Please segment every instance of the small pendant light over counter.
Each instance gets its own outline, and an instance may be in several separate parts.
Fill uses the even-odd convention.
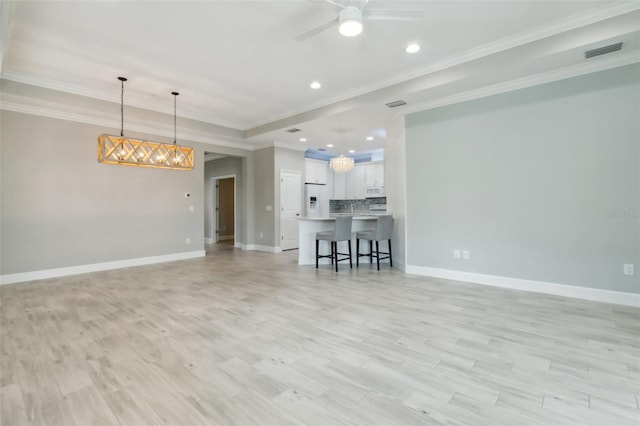
[[[128,80],[124,77],[117,77],[121,82],[121,131],[120,136],[116,136],[104,134],[98,137],[98,159],[99,163],[181,170],[192,170],[194,166],[194,148],[181,146],[176,144],[177,126],[177,100],[178,92],[170,92],[174,97],[174,139],[173,144],[167,144],[124,137],[124,82]]]

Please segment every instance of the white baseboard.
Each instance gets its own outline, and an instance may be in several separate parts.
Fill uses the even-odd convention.
[[[243,244],[241,242],[237,241],[234,242],[234,247],[236,248],[240,248],[242,249]]]
[[[214,242],[213,238],[205,238],[205,244],[213,244]]]
[[[0,284],[7,284],[58,277],[123,268],[135,266],[139,266],[202,257],[206,254],[203,249],[198,251],[177,253],[166,255],[139,258],[108,262],[75,266],[28,272],[3,275],[0,275]]]
[[[267,246],[251,244],[242,244],[241,247],[242,250],[255,251],[260,251],[264,252],[277,253],[281,252],[280,247]]]
[[[492,286],[561,296],[629,306],[640,307],[640,294],[621,292],[553,283],[514,278],[451,270],[407,265],[405,271],[409,274],[420,275]]]
[[[220,235],[218,238],[219,241],[233,240],[234,239],[234,235],[233,234],[231,235]]]

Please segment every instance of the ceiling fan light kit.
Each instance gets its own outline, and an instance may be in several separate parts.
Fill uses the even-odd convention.
[[[356,7],[352,6],[348,6],[341,11],[339,15],[339,30],[340,34],[346,37],[351,37],[359,35],[363,29],[363,22],[362,11]]]

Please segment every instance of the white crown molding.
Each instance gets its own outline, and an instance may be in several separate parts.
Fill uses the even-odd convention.
[[[306,151],[306,147],[305,146],[301,146],[295,143],[290,143],[279,141],[275,141],[271,144],[275,147],[288,149],[298,151],[302,151],[302,152]]]
[[[67,267],[3,275],[0,276],[0,285],[9,284],[37,280],[67,276],[130,267],[161,263],[173,261],[204,257],[206,254],[204,250],[197,250],[199,251],[186,252],[157,256],[130,259],[108,262]]]
[[[407,115],[415,112],[419,112],[486,97],[549,83],[583,75],[615,68],[640,62],[640,52],[636,52],[638,51],[625,54],[620,53],[610,57],[606,57],[592,62],[585,62],[580,64],[558,69],[513,80],[468,91],[412,105],[398,112],[397,115]]]
[[[102,91],[80,87],[75,85],[39,78],[30,75],[9,71],[2,73],[2,78],[14,82],[76,95],[119,104],[120,100],[119,94],[107,93]],[[217,122],[211,122],[211,114],[201,113],[197,113],[183,108],[177,117],[190,119],[203,122],[209,124],[222,127],[236,131],[242,127],[239,123]],[[174,112],[172,107],[164,106],[154,103],[142,101],[134,97],[128,96],[126,105],[146,110],[172,115]]]
[[[405,273],[410,274],[433,277],[476,284],[533,292],[586,300],[630,306],[640,308],[640,294],[612,291],[587,287],[582,287],[563,284],[545,282],[515,278],[435,268],[407,265]]]
[[[52,105],[36,105],[31,98],[1,93],[2,101],[0,105],[0,109],[10,111],[81,123],[118,129],[120,125],[120,121],[94,116],[89,114],[65,111],[65,105],[60,104],[57,108]],[[181,129],[181,139],[208,144],[251,151],[261,148],[247,143],[240,139],[234,139],[227,136],[213,135]],[[127,125],[127,130],[165,137],[173,138],[173,129],[159,125],[152,126],[146,121],[128,120]]]
[[[485,57],[550,37],[585,26],[632,12],[640,10],[640,1],[624,1],[588,11],[556,22],[497,40],[442,59],[425,67],[407,73],[401,74],[373,85],[353,91],[345,93],[340,96],[318,103],[298,111],[292,111],[254,124],[243,130],[246,132],[298,115],[306,114],[317,109],[328,107],[368,93],[383,89],[440,71],[467,63]]]

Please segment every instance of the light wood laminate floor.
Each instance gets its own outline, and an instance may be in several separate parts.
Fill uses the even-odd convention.
[[[406,275],[385,265],[380,272],[366,265],[358,270],[298,267],[295,252],[276,254],[240,251],[227,245],[209,248],[206,258],[67,277],[0,287],[1,315],[1,425],[139,425],[148,424],[201,425],[640,425],[640,326],[639,309]]]

